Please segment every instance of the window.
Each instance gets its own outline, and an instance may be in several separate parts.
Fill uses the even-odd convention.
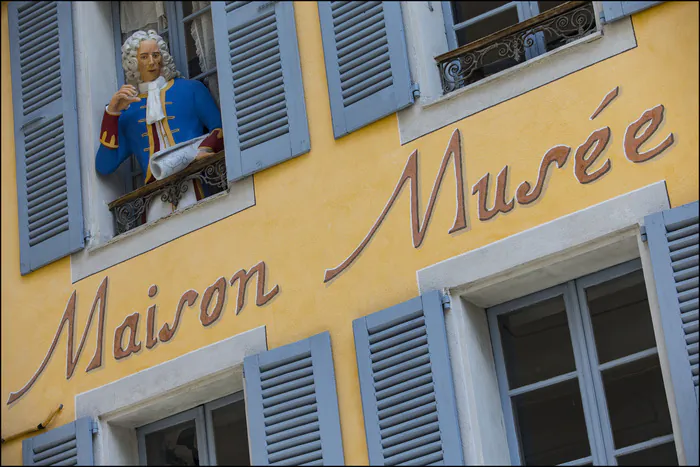
[[[641,462],[662,465],[677,465],[676,452],[641,264],[635,260],[492,308],[487,311],[511,457],[513,464],[551,464],[574,463],[578,465],[633,465]]]
[[[455,55],[439,61],[443,75],[443,90],[448,92],[472,83],[538,56],[592,33],[597,30],[594,10],[591,2],[536,1],[482,2],[451,1],[442,3],[449,50],[457,50]],[[460,69],[455,72],[454,67],[458,61]]]
[[[210,1],[169,2],[157,1],[140,2],[136,1],[115,2],[112,5],[115,34],[115,54],[120,86],[125,82],[121,60],[121,47],[125,40],[138,30],[156,30],[166,42],[178,69],[185,78],[201,81],[207,86],[218,105],[219,102],[218,79],[216,73],[216,59]],[[144,176],[136,157],[132,155],[128,163],[128,169],[120,169],[124,178],[125,193],[135,190],[144,185]],[[173,26],[169,27],[168,18],[173,18]]]
[[[138,440],[140,465],[250,465],[243,391],[239,392],[135,429]]]

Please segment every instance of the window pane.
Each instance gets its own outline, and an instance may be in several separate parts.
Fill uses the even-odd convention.
[[[613,434],[615,448],[620,448],[643,442],[655,437],[667,435],[672,433],[671,422],[664,389],[658,356],[655,355],[604,371],[602,375],[603,382]]]
[[[241,400],[212,411],[212,416],[217,465],[227,465],[246,466],[251,465],[249,458],[247,433],[244,400]]]
[[[456,31],[458,44],[460,46],[464,45],[484,37],[505,28],[518,23],[519,19],[518,15],[517,8],[513,7],[484,19],[480,20],[473,24]]]
[[[647,465],[652,466],[656,465],[657,466],[666,465],[673,466],[678,465],[677,457],[674,443],[668,443],[648,449],[619,457],[617,459],[619,465],[643,466]]]
[[[513,397],[512,402],[523,460],[526,465],[553,465],[587,457],[591,454],[587,434],[578,380],[576,378],[568,381]]]
[[[640,270],[621,277],[587,289],[586,292],[599,362],[603,363],[623,357],[656,346],[643,275]]]
[[[469,19],[473,18],[511,2],[505,1],[453,1],[452,3],[453,19],[455,25],[463,22]]]
[[[211,3],[208,1],[183,1],[182,4],[183,14],[183,18],[184,18],[201,9],[205,7]]]
[[[196,429],[194,419],[189,421],[146,435],[145,440],[147,461],[148,465],[199,465],[199,456],[197,442]]]
[[[540,13],[542,13],[550,9],[560,5],[566,3],[566,1],[538,1],[539,14]]]
[[[510,390],[512,389],[567,373],[575,370],[575,363],[563,297],[558,296],[514,312],[499,316],[498,321]]]

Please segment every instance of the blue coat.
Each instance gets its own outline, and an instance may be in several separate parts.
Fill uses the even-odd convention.
[[[171,145],[177,144],[203,135],[222,127],[220,111],[206,86],[199,81],[173,78],[161,92],[161,99],[166,117],[163,121],[163,127]],[[149,161],[154,151],[153,137],[146,124],[146,102],[147,94],[138,94],[142,101],[133,103],[117,117],[105,113],[100,138],[101,143],[96,156],[96,168],[99,173],[106,174],[114,172],[122,162],[134,154],[139,162],[145,178],[150,174]],[[110,134],[115,131],[112,121],[118,117],[118,135]]]

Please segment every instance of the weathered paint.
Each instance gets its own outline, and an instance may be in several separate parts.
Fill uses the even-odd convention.
[[[14,146],[6,2],[2,4],[2,128],[1,132],[2,254],[2,336],[1,429],[4,436],[38,424],[61,402],[66,407],[53,423],[54,427],[73,420],[75,395],[260,325],[265,325],[270,349],[328,330],[331,334],[345,459],[348,464],[367,464],[367,457],[351,320],[417,296],[416,270],[649,184],[666,179],[672,207],[698,199],[698,3],[669,2],[632,16],[638,47],[400,146],[396,116],[390,116],[336,141],[333,136],[316,2],[294,3],[311,142],[310,153],[254,175],[257,205],[71,285],[69,257],[20,277],[19,266]],[[106,274],[109,278],[105,326],[108,337],[131,313],[142,312],[140,339],[146,343],[146,310],[155,303],[146,292],[156,283],[159,324],[174,317],[161,310],[175,310],[183,290],[193,289],[202,293],[220,277],[229,277],[232,270],[264,260],[268,268],[267,284],[279,284],[284,292],[261,308],[250,305],[236,316],[232,303],[225,307],[219,320],[207,327],[201,325],[199,307],[185,308],[176,338],[117,361],[105,355],[101,368],[85,373],[95,349],[94,337],[88,339],[72,378],[65,380],[66,338],[60,338],[54,355],[32,389],[12,406],[3,404],[9,393],[22,387],[36,371],[48,349],[71,294],[76,291],[76,334],[81,335],[95,294]],[[513,197],[521,180],[536,180],[542,155],[558,144],[576,148],[595,130],[609,126],[612,138],[589,174],[608,158],[613,169],[592,183],[582,184],[573,176],[573,157],[561,171],[551,166],[545,193],[535,201],[481,223],[477,218],[477,198],[466,192],[467,228],[447,234],[454,222],[455,177],[446,176],[439,191],[430,225],[419,248],[413,248],[408,189],[402,192],[375,235],[351,267],[331,283],[323,283],[324,270],[337,264],[359,244],[386,204],[411,152],[419,151],[418,212],[424,212],[447,142],[455,129],[461,130],[465,190],[470,190],[485,173],[497,174],[508,165],[508,196]],[[664,122],[639,152],[658,146],[673,132],[674,143],[658,157],[636,164],[627,159],[623,143],[628,124],[661,103],[664,107]],[[2,464],[21,463],[21,441],[2,446]],[[589,119],[607,93],[619,85],[619,95],[593,120]]]

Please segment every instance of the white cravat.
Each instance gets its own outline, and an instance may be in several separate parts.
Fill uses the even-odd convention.
[[[147,92],[146,113],[146,123],[151,124],[155,123],[165,118],[161,100],[161,89],[167,85],[167,82],[163,76],[159,76],[156,80],[149,82],[145,82],[139,83],[139,89],[140,93]]]

